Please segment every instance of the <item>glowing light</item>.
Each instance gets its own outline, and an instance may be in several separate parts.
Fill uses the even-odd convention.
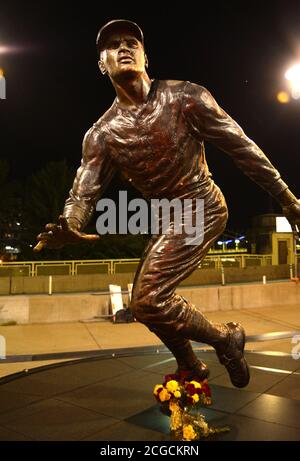
[[[10,50],[8,46],[0,46],[0,54],[3,54],[9,52]]]
[[[285,76],[287,80],[291,80],[300,79],[300,64],[296,64],[298,65],[295,65],[291,68],[285,73]]]
[[[288,93],[284,91],[280,91],[279,93],[278,91],[277,98],[278,102],[280,102],[282,104],[286,104],[290,101],[290,97]]]
[[[217,243],[218,245],[222,245],[224,243],[222,241],[218,241]]]
[[[2,68],[0,68],[0,77],[3,77],[4,76],[4,72]]]
[[[295,99],[299,99],[300,97],[300,64],[296,64],[288,70],[285,74],[285,78],[289,81],[291,88],[291,93],[293,98]]]
[[[276,232],[292,232],[292,229],[290,224],[286,217],[276,217]]]
[[[0,55],[3,54],[14,53],[18,53],[28,49],[28,45],[26,48],[24,46],[12,45],[0,45]]]

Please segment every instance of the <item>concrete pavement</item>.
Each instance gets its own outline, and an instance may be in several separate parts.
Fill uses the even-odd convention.
[[[143,325],[139,323],[121,324],[114,324],[109,321],[100,321],[88,323],[80,322],[43,324],[0,326],[0,333],[6,340],[6,355],[19,355],[94,350],[117,349],[132,347],[139,347],[155,345],[161,345],[161,341]],[[212,322],[223,322],[236,321],[242,323],[246,330],[247,335],[255,335],[265,333],[291,331],[300,330],[300,305],[287,306],[279,305],[274,307],[256,308],[226,311],[206,312],[205,314]],[[290,354],[295,344],[291,344],[291,339],[281,339],[269,341],[248,343],[245,348],[250,351],[278,351]],[[63,360],[17,362],[13,363],[5,363],[0,361],[0,377],[1,377],[27,369],[61,361]]]

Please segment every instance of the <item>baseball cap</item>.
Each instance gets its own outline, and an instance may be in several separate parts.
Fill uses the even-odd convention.
[[[102,50],[104,45],[107,38],[110,33],[121,28],[123,28],[129,31],[144,45],[144,40],[143,33],[140,27],[136,23],[129,20],[121,19],[116,19],[110,21],[103,26],[102,26],[97,35],[96,44],[99,52]]]

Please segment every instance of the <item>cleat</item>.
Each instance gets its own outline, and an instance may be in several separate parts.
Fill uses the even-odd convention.
[[[221,364],[225,366],[229,374],[232,384],[236,387],[241,388],[248,385],[250,377],[249,369],[244,356],[245,336],[244,328],[240,324],[233,322],[226,324],[228,329],[229,337],[225,344],[217,347],[216,350],[217,355]]]

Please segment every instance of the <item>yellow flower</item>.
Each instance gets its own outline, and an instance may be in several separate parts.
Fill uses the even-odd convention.
[[[193,403],[197,403],[199,400],[199,395],[197,394],[195,394],[190,397],[193,399]]]
[[[196,389],[201,389],[202,386],[201,385],[199,382],[192,380],[194,381],[189,381],[191,382],[189,383],[194,385]]]
[[[163,388],[163,389],[159,394],[159,396],[158,396],[161,402],[167,401],[170,400],[171,396],[171,394],[166,390],[168,389]]]
[[[197,436],[196,432],[195,432],[193,427],[190,423],[190,425],[185,425],[183,428],[183,439],[189,441],[194,440]]]
[[[174,397],[176,398],[180,398],[181,396],[181,392],[177,390],[177,391],[174,392]]]
[[[154,388],[153,392],[154,396],[155,394],[156,396],[163,387],[161,384],[157,384]]]
[[[173,393],[178,390],[179,385],[177,381],[175,380],[171,380],[166,383],[166,387],[168,391]]]

